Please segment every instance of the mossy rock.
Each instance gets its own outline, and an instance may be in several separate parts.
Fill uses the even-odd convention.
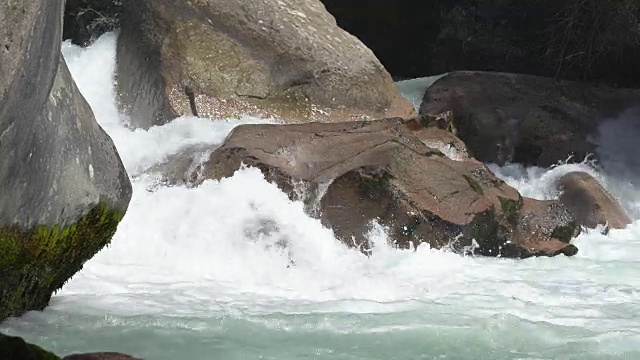
[[[570,243],[576,232],[578,228],[577,222],[570,222],[572,223],[562,226],[558,226],[552,231],[551,237],[555,238],[561,241],[566,243]]]
[[[27,311],[45,309],[53,293],[60,289],[66,281],[81,269],[84,263],[110,242],[124,214],[120,211],[111,210],[107,205],[100,203],[76,222],[61,229],[57,226],[51,227],[40,225],[28,230],[23,229],[16,225],[0,227],[0,321],[12,316],[19,316]]]
[[[467,175],[463,175],[464,179],[468,182],[469,186],[477,193],[482,196],[484,195],[484,191],[480,183],[471,177]]]
[[[503,215],[506,220],[512,225],[517,225],[518,219],[520,214],[520,210],[522,206],[522,199],[520,198],[517,200],[508,199],[500,196],[498,196],[499,202],[500,200]]]
[[[359,170],[361,176],[358,184],[362,195],[369,199],[375,200],[390,193],[390,188],[389,188],[392,177],[386,170],[381,169],[377,169],[374,167],[366,167]]]
[[[60,360],[60,358],[52,353],[45,350],[36,345],[30,344],[23,339],[19,337],[10,336],[0,333],[0,353],[2,360]]]

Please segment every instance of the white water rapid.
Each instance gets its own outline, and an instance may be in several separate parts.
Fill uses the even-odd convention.
[[[99,123],[111,135],[132,179],[135,195],[111,245],[97,255],[54,296],[48,309],[2,323],[0,331],[20,335],[61,355],[74,352],[119,351],[149,360],[260,359],[531,359],[640,359],[640,221],[605,236],[596,231],[586,232],[575,241],[581,252],[575,257],[535,258],[522,261],[460,256],[422,246],[416,252],[396,250],[384,245],[385,235],[382,230],[371,232],[377,250],[370,259],[342,245],[320,222],[305,215],[302,204],[291,201],[255,169],[247,169],[219,182],[211,180],[196,188],[160,186],[147,170],[184,148],[195,145],[217,146],[234,126],[257,120],[180,118],[167,125],[144,131],[127,129],[125,118],[116,111],[113,88],[116,34],[110,32],[86,50],[64,43],[63,52],[76,82],[93,109]],[[526,169],[516,166],[492,167],[502,177],[529,197],[554,198],[553,179],[577,168],[590,170],[620,199],[635,218],[640,218],[640,128],[625,117],[604,124],[597,139],[607,173],[596,172],[587,165],[563,165],[550,169]],[[406,96],[415,101],[427,85],[405,83]],[[270,232],[257,231],[265,221],[273,225]],[[273,245],[284,239],[288,240],[288,250]],[[297,266],[288,267],[290,256]]]

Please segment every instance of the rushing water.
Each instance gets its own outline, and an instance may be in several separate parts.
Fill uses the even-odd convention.
[[[162,187],[148,170],[180,150],[193,145],[219,145],[234,126],[256,119],[222,120],[183,118],[148,131],[130,130],[116,108],[112,89],[116,34],[106,34],[87,50],[64,43],[62,49],[79,87],[91,105],[100,124],[112,136],[132,179],[135,192],[128,212],[110,246],[93,258],[52,300],[45,312],[33,312],[0,325],[0,331],[19,335],[63,355],[73,352],[118,351],[149,359],[409,359],[640,359],[640,221],[604,236],[595,230],[581,235],[576,242],[581,252],[575,257],[536,258],[523,261],[459,256],[423,246],[416,251],[398,251],[384,245],[385,233],[377,228],[369,235],[378,245],[371,259],[345,247],[317,221],[305,215],[302,204],[291,201],[255,169],[243,169],[227,180],[206,182],[198,188]],[[595,173],[636,217],[640,218],[639,152],[636,145],[640,130],[624,117],[604,124],[597,139],[607,175],[593,171],[585,164],[559,166],[552,169],[526,169],[516,166],[494,168],[504,179],[530,197],[549,198],[556,196],[552,183],[559,176],[577,168]],[[420,86],[414,82],[403,87],[407,97],[416,100]],[[258,231],[265,220],[275,224],[273,232]],[[273,245],[288,239],[288,250]],[[287,267],[292,257],[297,266]]]

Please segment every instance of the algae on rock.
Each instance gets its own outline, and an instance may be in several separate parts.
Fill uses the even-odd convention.
[[[68,279],[81,269],[84,263],[110,242],[123,215],[121,211],[113,210],[101,203],[96,206],[87,214],[73,224],[63,228],[40,225],[28,230],[22,229],[18,225],[0,227],[0,321],[11,316],[19,316],[27,309],[43,309],[48,303],[52,294],[61,288]]]

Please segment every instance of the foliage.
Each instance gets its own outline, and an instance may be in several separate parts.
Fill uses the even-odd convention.
[[[544,58],[555,67],[556,78],[566,74],[572,74],[585,80],[602,77],[620,70],[633,69],[637,67],[636,63],[640,54],[640,2],[636,0],[570,0],[564,2],[557,12],[549,21],[547,50]]]

